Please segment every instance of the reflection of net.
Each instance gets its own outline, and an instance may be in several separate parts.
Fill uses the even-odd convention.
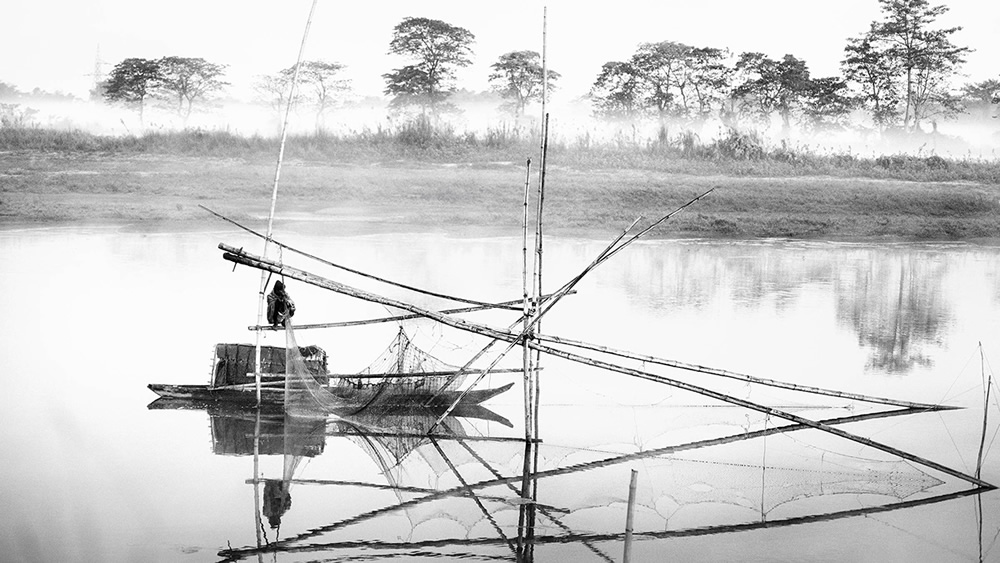
[[[637,530],[650,531],[739,524],[748,522],[810,515],[908,500],[941,484],[940,480],[901,460],[880,460],[859,458],[830,452],[814,453],[807,459],[788,457],[774,464],[740,463],[721,452],[704,451],[689,457],[666,456],[649,458],[630,464],[640,471],[637,492]],[[609,489],[606,484],[615,477],[622,483],[623,466],[607,466],[559,477],[560,484],[541,482],[539,501],[571,510],[565,521],[579,530],[601,532],[605,519],[614,519],[627,503],[627,487],[623,484]]]

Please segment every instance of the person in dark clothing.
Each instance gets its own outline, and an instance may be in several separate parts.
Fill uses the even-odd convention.
[[[272,326],[276,328],[284,325],[285,321],[293,316],[295,312],[295,307],[294,303],[286,291],[283,282],[279,280],[275,282],[272,291],[267,297],[267,320]]]

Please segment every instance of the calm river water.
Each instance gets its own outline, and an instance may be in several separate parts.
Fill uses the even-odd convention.
[[[895,408],[844,397],[816,396],[577,351],[819,421],[855,416],[867,419],[831,425],[917,456],[911,459],[814,429],[773,432],[788,421],[661,383],[545,357],[540,386],[537,505],[518,501],[524,462],[523,398],[519,374],[491,374],[481,387],[516,386],[485,403],[489,413],[451,418],[451,430],[469,439],[423,441],[405,437],[427,416],[330,418],[318,431],[301,432],[281,419],[263,419],[256,465],[252,446],[258,414],[207,408],[153,408],[149,383],[207,384],[215,343],[252,343],[260,272],[223,261],[219,241],[260,253],[261,241],[237,231],[183,233],[72,227],[0,231],[2,338],[0,358],[0,552],[4,561],[217,561],[224,549],[244,561],[337,561],[361,558],[512,560],[527,536],[535,537],[527,553],[539,561],[622,560],[630,475],[637,471],[632,560],[781,561],[1000,561],[1000,493],[969,495],[983,433],[984,377],[1000,359],[1000,248],[994,246],[711,241],[650,241],[634,245],[592,273],[544,319],[542,332],[664,358],[799,384],[965,409],[865,418]],[[432,233],[324,237],[287,230],[281,241],[345,265],[444,293],[488,301],[516,300],[521,294],[521,250],[519,237],[463,237]],[[324,347],[333,372],[358,373],[382,352],[401,327],[387,324],[296,332],[300,343]],[[290,280],[298,325],[378,317],[397,312]],[[460,366],[485,343],[481,337],[421,321],[402,325],[415,344],[445,362]],[[591,262],[606,240],[548,237],[544,275],[547,289],[555,288]],[[442,310],[456,305],[375,284],[285,252],[284,262],[356,286]],[[995,386],[989,400],[982,480],[1000,484],[1000,455],[994,442],[1000,417]],[[506,328],[515,312],[465,314],[471,320]],[[282,455],[303,435],[312,446],[295,457]],[[267,333],[264,344],[282,346],[283,334]],[[519,367],[517,351],[502,367]],[[267,484],[254,486],[254,467]],[[256,554],[257,544],[279,548]]]

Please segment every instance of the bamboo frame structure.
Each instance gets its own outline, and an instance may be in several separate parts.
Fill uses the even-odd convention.
[[[979,486],[991,486],[979,479],[938,463],[870,439],[819,423],[785,411],[734,397],[696,385],[649,372],[594,359],[548,346],[530,343],[531,347],[539,351],[574,362],[657,382],[800,424],[873,448],[947,474]],[[448,326],[510,343],[507,352],[522,339],[524,335],[496,329],[488,326],[459,319],[421,308],[411,304],[381,296],[264,259],[228,245],[220,244],[226,260],[283,275],[340,293],[368,301],[396,307],[429,317]],[[451,412],[469,390],[471,385],[441,417],[431,428],[432,429]],[[501,359],[501,354],[485,372],[489,372]],[[562,295],[558,292],[549,305],[549,309]],[[534,320],[540,319],[546,308]],[[485,376],[481,374],[478,380]]]

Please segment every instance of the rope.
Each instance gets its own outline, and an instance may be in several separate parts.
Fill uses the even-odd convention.
[[[938,404],[943,404],[949,399],[948,395],[954,387],[958,380],[961,376],[965,372],[976,353],[975,351],[970,354],[962,368],[958,371],[954,379],[949,386],[944,392],[941,399]]]
[[[473,305],[495,308],[496,304],[443,294],[397,282],[366,273],[356,269],[341,265],[282,243],[273,238],[267,237],[241,224],[210,209],[203,205],[199,205],[199,207],[219,218],[234,225],[247,232],[257,237],[264,238],[279,247],[326,265],[366,278],[421,294]]]
[[[938,416],[959,458],[966,472],[970,471],[969,470],[969,464],[965,459],[955,439],[943,417],[939,411]]]

